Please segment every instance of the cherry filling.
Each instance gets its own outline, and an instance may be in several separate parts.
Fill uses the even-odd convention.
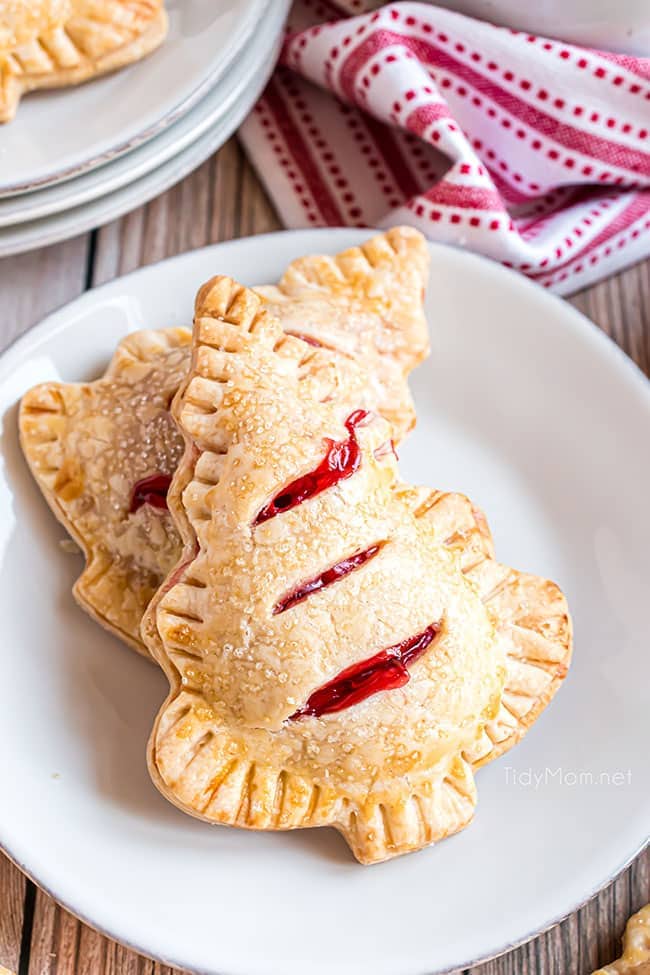
[[[377,447],[373,452],[376,459],[381,460],[385,457],[391,455],[398,461],[398,456],[394,441],[390,439]]]
[[[159,509],[167,509],[167,495],[172,479],[170,475],[162,474],[154,474],[137,482],[133,488],[129,512],[133,513],[146,504]]]
[[[286,334],[299,339],[309,345],[316,347],[322,348],[323,344],[317,339],[313,337],[303,333],[291,331],[287,331]]]
[[[411,678],[407,667],[422,655],[440,631],[440,624],[432,624],[419,634],[379,652],[372,657],[346,668],[335,678],[312,693],[303,707],[292,714],[289,720],[296,720],[306,716],[320,716],[342,710],[358,703],[379,692],[397,688],[406,684]]]
[[[308,596],[330,585],[356,569],[375,556],[382,547],[379,543],[363,551],[349,557],[336,564],[318,576],[304,583],[283,597],[276,605],[273,610],[273,616],[281,613],[303,600]]]
[[[358,467],[361,459],[361,452],[354,429],[363,422],[368,415],[366,410],[357,410],[349,416],[345,422],[345,426],[350,436],[344,441],[334,441],[326,438],[327,452],[324,458],[315,470],[295,480],[261,510],[255,520],[254,525],[258,525],[275,516],[289,510],[353,474]]]
[[[167,592],[180,581],[183,575],[188,568],[196,559],[198,555],[199,549],[198,543],[195,542],[192,554],[177,565],[173,571],[164,582],[160,590],[161,594]]]

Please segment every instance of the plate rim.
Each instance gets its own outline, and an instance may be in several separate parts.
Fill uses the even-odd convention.
[[[581,900],[569,909],[536,929],[498,949],[462,962],[450,968],[426,968],[417,975],[453,975],[500,958],[548,932],[584,907],[618,878],[650,844],[650,840],[645,840],[610,876],[592,890]],[[154,954],[131,941],[120,938],[90,919],[61,899],[46,886],[42,884],[17,860],[10,853],[0,840],[0,853],[6,856],[15,867],[32,883],[79,921],[101,935],[157,963],[171,967],[192,972],[196,975],[217,975],[217,970],[187,969],[183,961],[165,956]],[[232,975],[224,969],[219,971],[218,975]]]
[[[239,54],[254,31],[257,20],[263,13],[268,0],[250,0],[251,8],[238,29],[234,34],[234,43],[226,48],[224,56],[215,63],[211,69],[188,95],[174,105],[155,122],[140,130],[129,139],[118,143],[111,148],[57,171],[52,170],[43,176],[25,181],[0,184],[0,199],[27,194],[33,191],[62,183],[107,164],[152,139],[188,113],[223,76]],[[99,79],[88,79],[90,83]]]
[[[127,286],[133,279],[155,273],[163,265],[188,263],[199,254],[217,254],[220,248],[244,250],[254,242],[256,246],[273,244],[274,239],[290,235],[295,238],[322,238],[321,250],[326,254],[337,249],[337,239],[346,239],[348,247],[366,240],[369,234],[380,232],[386,228],[350,228],[340,227],[274,231],[211,244],[165,258],[115,278],[89,290],[54,310],[26,332],[14,339],[0,354],[0,376],[11,367],[11,359],[28,350],[32,341],[41,339],[65,326],[65,316],[82,312],[114,288]],[[650,405],[650,380],[616,342],[578,309],[519,274],[481,255],[445,244],[427,241],[433,260],[437,252],[466,265],[470,273],[472,266],[488,269],[513,289],[520,288],[548,306],[549,310],[561,308],[567,326],[603,352],[610,354],[610,361],[626,372],[626,377]],[[574,904],[515,940],[478,956],[447,967],[422,969],[419,975],[448,975],[493,960],[543,934],[577,911],[611,883],[648,847],[649,840],[644,836],[609,873]],[[147,957],[182,969],[186,963],[151,951],[89,919],[80,908],[58,898],[50,885],[41,883],[37,878],[38,872],[10,850],[6,841],[0,836],[0,850],[30,879],[78,919],[100,933]],[[216,975],[217,969],[193,969],[208,975]],[[219,969],[220,975],[231,975],[229,970]]]

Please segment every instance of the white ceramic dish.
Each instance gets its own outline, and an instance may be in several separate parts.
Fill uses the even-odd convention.
[[[76,176],[131,150],[170,126],[195,105],[224,74],[257,28],[268,0],[173,0],[167,4],[171,28],[164,44],[148,58],[124,70],[81,86],[31,94],[23,98],[14,122],[0,127],[0,196],[26,192]]]
[[[305,253],[337,251],[368,236],[360,230],[282,233],[223,244],[155,265],[89,293],[29,332],[0,359],[0,414],[4,417],[0,477],[0,605],[5,694],[0,712],[0,782],[11,783],[0,804],[0,842],[17,863],[72,911],[118,939],[183,968],[222,975],[396,975],[443,972],[501,952],[574,909],[618,872],[644,844],[649,820],[647,700],[650,618],[647,612],[650,468],[650,385],[624,355],[574,309],[492,262],[432,244],[433,269],[427,304],[435,351],[413,382],[420,424],[402,452],[402,470],[409,479],[466,491],[487,510],[502,560],[557,579],[567,592],[576,623],[576,648],[572,672],[554,702],[518,747],[478,773],[479,805],[474,825],[437,847],[368,869],[355,864],[341,838],[332,829],[267,835],[207,826],[183,815],[164,801],[149,782],[143,752],[153,717],[166,692],[159,670],[110,638],[77,609],[69,593],[81,562],[58,547],[62,534],[31,480],[16,442],[16,401],[29,386],[42,380],[91,378],[101,372],[118,338],[135,328],[187,324],[196,287],[211,274],[225,271],[249,283],[276,279],[290,260]]]
[[[202,136],[162,164],[136,179],[120,180],[124,185],[89,202],[46,217],[0,228],[0,258],[51,244],[80,234],[117,218],[152,199],[183,178],[202,163],[226,141],[246,117],[261,93],[275,65],[281,41],[282,26],[291,0],[272,0],[254,40],[241,59],[241,63],[231,76],[237,79],[238,96],[224,96],[224,102],[233,103],[225,114],[215,119]]]
[[[282,23],[277,14],[269,16],[269,8],[274,0],[267,0],[267,7],[262,18],[265,29],[262,35],[249,43],[236,63],[193,109],[159,135],[115,160],[72,179],[32,192],[0,199],[0,228],[10,227],[63,212],[105,196],[140,178],[176,156],[219,124],[251,85],[251,78],[260,69],[260,53],[267,55],[268,46],[273,39],[272,30],[281,31]]]
[[[435,0],[441,6],[496,23],[590,47],[650,57],[650,7],[647,0],[544,0],[540,3],[523,2],[519,0]]]

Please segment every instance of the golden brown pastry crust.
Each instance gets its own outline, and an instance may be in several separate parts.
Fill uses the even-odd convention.
[[[359,860],[371,863],[422,847],[465,826],[472,814],[476,794],[470,765],[463,757],[498,710],[504,675],[502,652],[487,611],[450,549],[437,543],[431,521],[415,517],[410,505],[395,489],[397,468],[390,444],[391,428],[377,415],[366,417],[356,429],[362,460],[351,476],[294,508],[259,524],[256,515],[295,478],[318,467],[326,443],[344,438],[346,417],[359,406],[359,384],[336,375],[358,367],[286,336],[255,294],[226,278],[216,278],[199,291],[192,368],[172,407],[187,448],[168,498],[186,541],[183,559],[151,603],[142,627],[147,644],[168,675],[171,691],[153,730],[148,759],[153,780],[165,795],[184,810],[205,820],[253,828],[278,829],[330,824],[341,830]],[[319,717],[295,715],[315,690],[351,666],[432,626],[440,627],[434,641],[410,669],[405,686],[373,695],[355,706]],[[276,610],[280,597],[314,575],[379,542],[380,550],[371,561],[283,613]]]
[[[365,364],[377,384],[377,407],[397,431],[399,440],[415,423],[415,413],[406,380],[410,373],[429,353],[427,326],[423,306],[424,291],[429,269],[429,252],[421,235],[408,228],[395,228],[370,240],[361,248],[351,248],[335,256],[303,257],[291,264],[278,285],[254,289],[265,298],[268,310],[281,320],[285,331],[316,339],[325,345],[350,354]]]
[[[168,419],[165,438],[160,440],[161,410],[146,407],[149,393],[152,405],[169,403],[189,367],[190,333],[179,329],[168,332],[143,332],[125,339],[120,345],[105,379],[85,385],[49,383],[31,390],[23,399],[20,416],[21,440],[29,465],[55,514],[81,544],[94,568],[89,566],[74,590],[81,606],[141,652],[147,654],[140,638],[140,623],[148,601],[177,560],[180,541],[171,517],[165,511],[145,509],[128,516],[128,493],[122,455],[116,447],[125,437],[133,445],[157,442],[158,459],[146,453],[148,467],[128,465],[129,489],[140,477],[158,472],[173,473],[183,442]],[[360,400],[372,408],[379,408],[395,422],[394,438],[397,443],[415,420],[406,382],[408,371],[418,363],[428,343],[421,299],[428,272],[428,248],[422,235],[409,228],[395,228],[335,257],[312,256],[291,265],[282,281],[291,280],[296,269],[318,284],[318,307],[312,308],[309,319],[310,341],[319,343],[322,329],[327,347],[321,353],[362,362],[367,368],[356,372]],[[60,488],[65,472],[76,465],[80,437],[87,455],[95,448],[103,459],[99,478],[85,477],[78,497],[69,497],[70,489]],[[335,298],[341,288],[353,294],[352,268],[359,293],[347,318],[336,309]],[[290,328],[296,324],[288,302],[279,306],[280,320]],[[139,551],[128,551],[129,571],[125,572],[122,538],[125,534]],[[323,275],[336,268],[331,308]],[[400,375],[399,415],[391,406],[396,374]],[[126,530],[133,520],[144,528],[135,538]],[[119,401],[107,397],[119,376]],[[374,371],[377,367],[390,384],[390,396]],[[106,508],[117,516],[102,520],[94,516]],[[406,336],[398,343],[394,321]],[[101,426],[101,437],[93,438],[92,427]],[[400,357],[397,366],[390,365],[393,354]],[[364,297],[369,291],[374,295],[370,304]],[[53,465],[59,470],[53,481]]]
[[[0,0],[0,54],[5,55],[20,46],[30,42],[40,34],[52,30],[65,22],[71,14],[71,0]]]
[[[31,3],[14,1],[7,7],[5,25],[8,43],[0,53],[0,122],[10,121],[15,115],[22,94],[36,89],[60,87],[77,84],[118,69],[142,58],[161,44],[167,34],[167,19],[162,0],[68,0],[67,4],[58,2],[55,8],[42,9],[42,27],[36,31],[36,14],[30,10]],[[17,43],[10,44],[11,34]],[[40,3],[38,7],[47,8],[46,4]],[[5,11],[0,6],[0,17]]]
[[[19,425],[22,448],[33,474],[54,514],[82,548],[87,564],[72,592],[84,610],[140,652],[145,652],[138,635],[144,609],[180,553],[182,545],[168,513],[145,505],[130,513],[133,486],[138,480],[154,473],[173,474],[184,444],[169,414],[169,404],[187,370],[191,337],[186,329],[135,332],[120,343],[103,379],[87,384],[46,383],[27,392],[20,405]]]
[[[567,675],[572,653],[572,625],[565,596],[556,584],[544,578],[523,573],[495,561],[493,541],[484,514],[462,495],[422,489],[405,489],[417,517],[429,520],[433,526],[438,540],[458,554],[462,571],[476,588],[495,625],[497,637],[505,655],[505,683],[498,712],[486,725],[481,736],[463,755],[476,768],[495,759],[515,745],[550,702]]]
[[[623,938],[623,952],[621,958],[592,974],[595,975],[650,975],[650,903],[635,914],[628,920]]]

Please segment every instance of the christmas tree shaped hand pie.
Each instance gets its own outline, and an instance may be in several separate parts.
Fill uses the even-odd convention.
[[[154,599],[143,623],[143,637],[169,677],[171,692],[157,719],[150,743],[149,768],[159,789],[181,809],[210,821],[266,830],[330,824],[341,830],[359,860],[373,862],[422,847],[463,827],[471,819],[476,799],[471,765],[466,757],[499,710],[505,674],[504,657],[492,620],[476,588],[464,577],[457,554],[437,540],[434,519],[416,517],[408,493],[396,490],[397,471],[389,424],[357,403],[355,377],[337,375],[359,367],[295,339],[286,339],[277,321],[262,309],[259,297],[226,278],[216,278],[198,293],[190,374],[172,409],[187,443],[169,499],[185,542],[185,556]]]

